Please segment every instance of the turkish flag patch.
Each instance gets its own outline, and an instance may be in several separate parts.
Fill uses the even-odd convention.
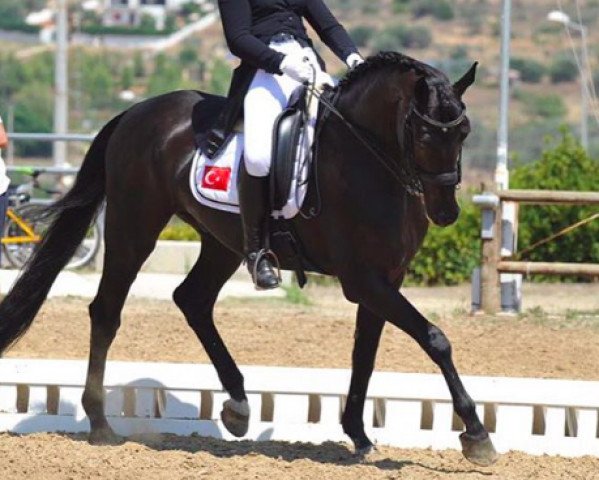
[[[203,174],[201,186],[206,189],[222,191],[228,191],[231,177],[231,167],[214,167],[206,166]]]

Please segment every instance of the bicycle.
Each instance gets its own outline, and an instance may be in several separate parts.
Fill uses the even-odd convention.
[[[36,189],[54,198],[61,195],[61,191],[47,188],[40,185],[38,178],[42,173],[48,173],[42,168],[23,167],[12,170],[31,177],[30,181],[21,184],[10,188],[8,194],[8,202],[7,217],[1,242],[5,257],[14,268],[22,268],[31,256],[42,239],[50,224],[50,219],[44,213],[51,201],[31,197]],[[87,236],[78,248],[65,268],[70,269],[76,269],[88,265],[95,257],[100,248],[102,233],[101,222],[97,219],[89,228]]]

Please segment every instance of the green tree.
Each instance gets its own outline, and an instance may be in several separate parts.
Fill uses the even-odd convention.
[[[135,78],[142,78],[146,76],[146,72],[144,59],[141,51],[136,50],[133,57],[133,71]]]
[[[152,15],[148,14],[142,14],[140,18],[139,27],[140,30],[147,32],[152,32],[156,31],[156,21],[154,17]]]
[[[469,280],[472,271],[479,262],[480,247],[478,241],[480,211],[468,200],[462,198],[460,216],[456,224],[443,228],[431,226],[423,243],[416,256],[409,266],[408,275],[409,282],[425,285],[455,285]]]
[[[409,48],[420,49],[428,47],[432,41],[432,35],[429,29],[424,26],[418,26],[410,27],[400,23],[388,27],[381,31],[373,40],[373,46],[375,50],[399,50],[403,48]]]
[[[198,65],[199,61],[199,57],[197,49],[191,46],[186,46],[182,48],[179,54],[179,61],[182,65],[186,67]]]
[[[564,56],[560,56],[553,61],[549,69],[549,73],[552,83],[557,83],[574,81],[578,75],[578,68],[575,61],[572,58]]]
[[[525,105],[526,113],[531,116],[545,118],[563,118],[567,112],[566,106],[561,96],[557,94],[538,94],[526,91],[517,91],[515,97]]]
[[[85,66],[82,72],[82,86],[92,108],[105,108],[113,104],[116,98],[116,85],[114,77],[109,66],[102,56],[94,55],[86,58],[84,62]]]
[[[202,7],[197,3],[193,2],[189,1],[191,2],[184,3],[181,7],[181,14],[187,17],[194,14],[199,15],[203,14],[202,13]]]
[[[450,3],[445,0],[417,0],[412,3],[411,12],[417,18],[430,15],[439,20],[446,21],[454,18],[454,13],[453,8]]]
[[[21,0],[3,0],[0,3],[0,16],[1,22],[6,24],[23,22],[26,12],[26,7]]]
[[[47,85],[54,85],[54,54],[51,52],[44,52],[44,53],[31,57],[28,61],[23,64],[23,69],[26,82],[38,82]]]
[[[158,54],[155,59],[155,65],[154,70],[148,82],[147,93],[148,96],[153,96],[165,93],[182,88],[183,84],[181,67],[164,54]]]
[[[545,151],[538,161],[515,169],[512,174],[510,181],[512,188],[529,189],[587,191],[595,191],[599,182],[599,162],[589,157],[578,141],[567,130],[562,129],[561,137],[556,147]],[[574,206],[523,206],[520,211],[519,243],[522,249],[596,213],[596,207]],[[539,247],[524,255],[524,259],[534,261],[599,263],[599,222],[595,221]]]
[[[26,4],[20,0],[2,0],[0,3],[0,28],[11,30],[18,30],[28,32],[38,32],[39,27],[27,25],[24,21],[24,17],[29,10]]]
[[[17,60],[13,55],[2,55],[0,58],[0,94],[4,97],[9,99],[13,97],[23,85],[26,80],[26,74],[22,63]]]
[[[38,83],[27,83],[14,98],[15,104],[15,130],[22,132],[48,133],[52,131],[53,123],[53,110],[54,106],[52,89],[50,86]],[[18,155],[25,156],[48,156],[51,152],[51,144],[44,142],[21,141],[16,144],[16,151]]]
[[[208,91],[215,94],[225,95],[228,91],[232,75],[232,70],[229,64],[220,59],[216,59],[212,66]]]
[[[177,19],[175,15],[170,14],[166,16],[164,30],[169,33],[172,32],[176,31],[177,27]]]
[[[122,70],[121,77],[120,86],[122,90],[130,90],[133,85],[133,71],[132,67],[128,66],[127,66]]]
[[[510,61],[510,67],[520,73],[520,77],[523,82],[530,83],[539,83],[544,75],[546,70],[543,64],[535,60],[527,58],[517,57],[512,57]]]
[[[349,34],[358,47],[365,47],[373,36],[376,30],[370,26],[362,25],[354,28],[349,31]]]

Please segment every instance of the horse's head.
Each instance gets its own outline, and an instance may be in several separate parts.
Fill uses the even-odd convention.
[[[421,77],[415,82],[413,100],[408,107],[405,124],[398,127],[404,131],[397,133],[404,136],[404,155],[412,156],[409,162],[421,183],[427,215],[432,222],[440,226],[448,226],[456,221],[460,211],[456,198],[455,191],[461,180],[461,155],[463,142],[470,131],[470,126],[462,96],[468,87],[475,81],[476,62],[465,75],[452,86],[442,74],[438,77]]]

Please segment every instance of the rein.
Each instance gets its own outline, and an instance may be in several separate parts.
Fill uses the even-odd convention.
[[[357,127],[350,122],[345,117],[334,105],[341,93],[338,89],[331,102],[312,85],[307,85],[310,92],[318,98],[319,102],[325,106],[329,112],[337,116],[346,127],[374,156],[379,163],[412,195],[420,195],[424,192],[422,182],[443,186],[458,186],[461,181],[461,160],[462,156],[461,149],[456,171],[438,174],[424,171],[413,161],[407,163],[407,168],[396,161],[380,150],[373,139],[373,135],[363,129]],[[406,117],[406,124],[404,128],[404,135],[412,113],[426,123],[445,132],[460,125],[466,116],[465,107],[459,117],[447,123],[440,122],[418,111],[412,103]],[[413,153],[410,148],[404,148],[404,152],[412,158]]]

